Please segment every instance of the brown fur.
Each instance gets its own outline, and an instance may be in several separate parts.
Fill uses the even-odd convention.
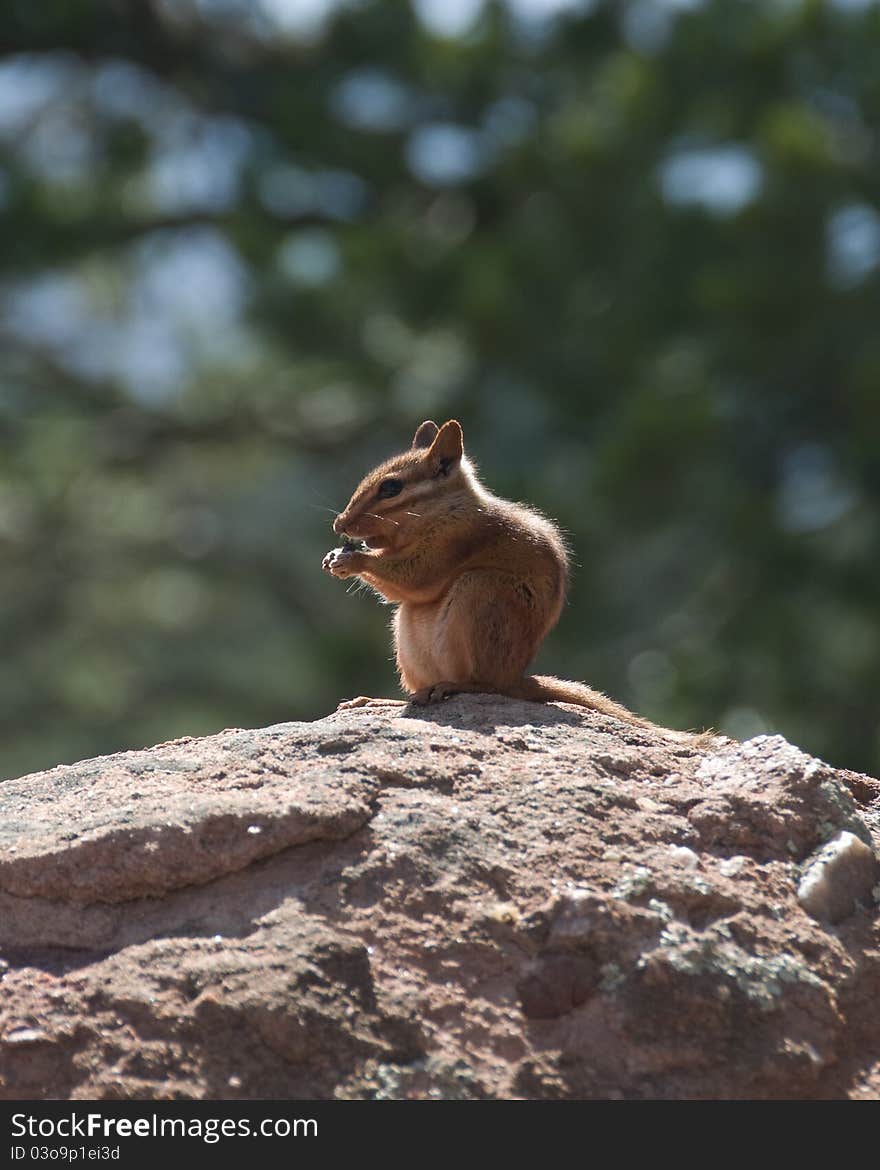
[[[484,488],[464,453],[461,426],[450,420],[441,428],[427,421],[418,428],[410,450],[383,463],[364,479],[334,524],[334,532],[366,541],[366,550],[333,549],[324,559],[324,570],[343,579],[356,575],[387,601],[398,605],[392,624],[397,664],[402,687],[417,705],[436,701],[456,692],[496,693],[539,702],[560,701],[587,707],[641,727],[654,726],[585,684],[525,674],[541,643],[560,617],[568,576],[567,552],[560,533],[550,521],[532,509],[497,498]],[[687,733],[666,733],[687,743],[697,739]],[[344,705],[360,705],[377,700],[360,698]],[[386,498],[379,492],[392,491],[401,483],[401,491]]]

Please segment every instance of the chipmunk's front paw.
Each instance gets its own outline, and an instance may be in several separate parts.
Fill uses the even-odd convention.
[[[340,547],[334,549],[327,553],[322,562],[322,569],[334,577],[345,579],[355,574],[356,570],[354,564],[359,554],[357,552]]]

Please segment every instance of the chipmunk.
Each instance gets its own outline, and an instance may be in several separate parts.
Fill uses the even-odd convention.
[[[496,497],[483,486],[464,450],[460,423],[452,419],[439,428],[432,420],[420,424],[409,451],[387,460],[366,476],[332,526],[347,543],[324,556],[322,569],[341,580],[356,576],[397,607],[392,624],[399,678],[413,705],[426,705],[460,693],[490,693],[539,702],[557,701],[579,705],[643,728],[659,730],[681,742],[697,743],[700,735],[663,730],[585,684],[525,673],[545,637],[559,620],[568,581],[568,553],[556,525],[534,510]],[[404,702],[362,696],[340,704],[340,708]]]

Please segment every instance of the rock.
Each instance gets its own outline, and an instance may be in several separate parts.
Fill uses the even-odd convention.
[[[776,736],[691,749],[587,711],[464,695],[431,709],[353,709],[314,723],[230,732],[63,767],[0,785],[0,1093],[3,1098],[679,1098],[880,1096],[880,940],[871,890],[880,822],[880,784],[812,759]]]
[[[860,902],[869,903],[878,877],[878,863],[873,850],[853,833],[844,831],[838,834],[820,850],[806,868],[797,893],[799,903],[813,917],[835,923],[852,913]]]

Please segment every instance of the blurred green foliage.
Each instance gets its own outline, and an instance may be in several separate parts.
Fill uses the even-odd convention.
[[[1,776],[225,726],[317,717],[354,693],[396,693],[384,609],[320,574],[333,517],[367,468],[405,445],[421,419],[458,417],[488,485],[554,516],[569,533],[577,562],[569,607],[541,655],[542,669],[588,681],[650,717],[675,726],[714,725],[740,736],[775,730],[835,763],[880,772],[880,562],[880,6],[868,0],[637,0],[565,4],[564,0],[162,0],[132,4],[77,0],[5,0],[0,68],[0,659]]]

